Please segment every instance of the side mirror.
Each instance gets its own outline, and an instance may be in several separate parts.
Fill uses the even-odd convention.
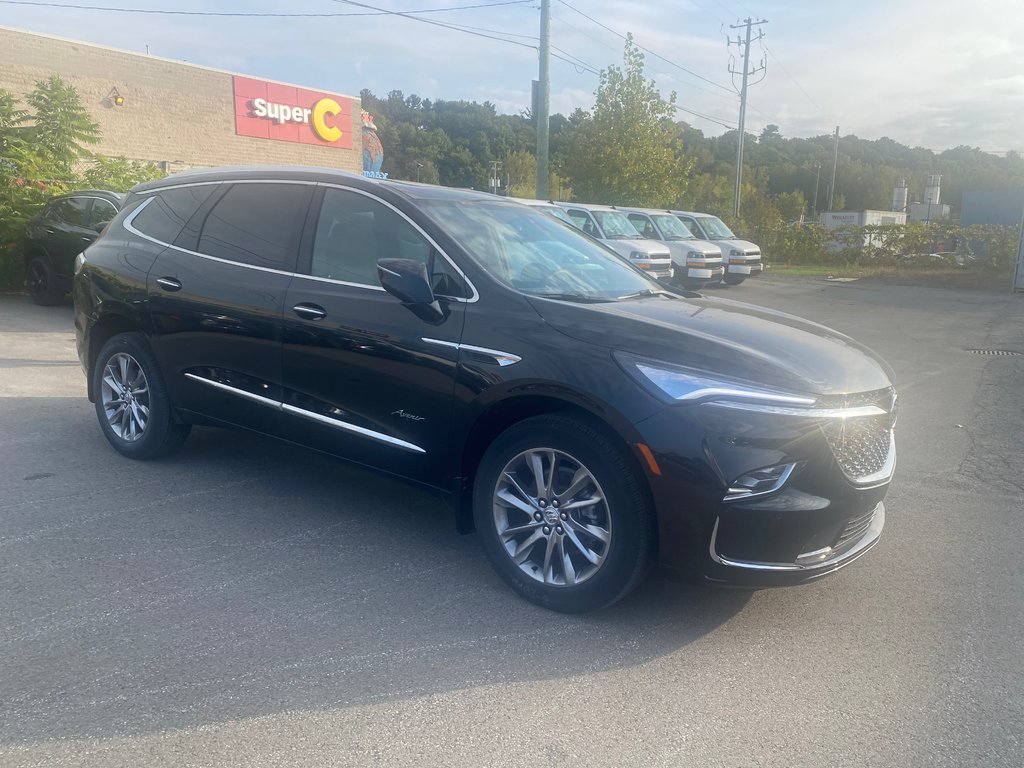
[[[439,322],[445,318],[446,314],[435,297],[431,288],[426,265],[421,262],[405,259],[385,258],[377,260],[377,268],[379,280],[384,290],[397,298],[420,318],[427,322]]]
[[[109,224],[111,220],[106,220],[108,221],[103,221],[95,225],[94,229],[98,234],[102,235],[105,229]]]

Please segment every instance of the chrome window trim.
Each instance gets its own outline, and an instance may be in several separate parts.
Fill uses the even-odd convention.
[[[774,563],[737,560],[720,555],[717,550],[717,535],[721,517],[716,517],[709,545],[709,555],[714,562],[720,565],[747,570],[767,572],[812,572],[812,575],[822,575],[852,562],[872,548],[879,541],[885,521],[885,507],[880,501],[874,510],[874,517],[870,526],[855,546],[830,558],[814,562],[807,562],[821,556],[824,549],[798,555],[795,563]]]
[[[445,299],[462,303],[476,303],[479,299],[479,294],[473,283],[458,265],[438,244],[435,240],[405,213],[389,202],[370,192],[350,186],[328,182],[317,182],[318,187],[333,188],[356,193],[369,198],[385,206],[401,217],[430,243],[433,247],[458,274],[470,289],[472,295],[467,298],[440,295]],[[384,290],[380,287],[363,284],[345,283],[347,285],[355,285],[376,290]]]
[[[430,343],[493,357],[495,363],[501,367],[505,367],[519,362],[523,359],[515,354],[493,349],[425,337],[420,337],[423,342]]]
[[[419,446],[409,442],[337,419],[332,418],[228,385],[191,373],[185,373],[184,377],[210,386],[215,388],[276,409],[281,412],[292,414],[315,421],[389,445],[416,453],[425,454],[426,450]]]
[[[426,454],[425,450],[418,445],[349,423],[290,405],[286,403],[281,403],[281,410],[286,413],[290,413],[310,420],[315,421],[383,443],[419,454]]]

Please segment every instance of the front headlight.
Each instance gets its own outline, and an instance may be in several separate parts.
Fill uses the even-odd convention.
[[[636,260],[646,260],[652,258],[651,254],[643,251],[635,250],[630,252],[630,258]]]
[[[730,255],[736,257],[740,257],[745,256],[745,254],[742,250],[732,249],[730,253]]]
[[[780,391],[751,382],[743,381],[663,362],[646,360],[617,352],[616,358],[630,376],[647,390],[664,401],[674,403],[706,402],[733,407],[784,413],[805,411],[815,404],[815,398],[800,394]]]
[[[706,258],[704,253],[697,251],[691,251],[687,254],[689,259],[693,259],[702,260]]]

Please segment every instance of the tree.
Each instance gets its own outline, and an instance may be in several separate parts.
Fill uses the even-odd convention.
[[[92,121],[76,90],[56,76],[52,76],[47,80],[37,82],[34,90],[27,95],[26,100],[33,109],[32,126],[29,131],[30,139],[50,166],[50,180],[65,181],[73,178],[76,164],[90,154],[83,144],[95,144],[100,138],[99,126]]]
[[[782,138],[778,125],[773,124],[769,124],[764,127],[759,138],[759,142],[764,143],[766,140]]]
[[[675,204],[683,196],[693,163],[684,156],[678,129],[674,122],[676,93],[664,100],[652,81],[644,78],[644,57],[629,34],[625,44],[622,69],[613,65],[602,71],[592,112],[577,111],[570,118],[573,134],[566,141],[560,158],[561,166],[571,182],[575,197],[588,202],[657,207],[667,207]]]
[[[161,178],[165,175],[155,164],[128,160],[122,157],[111,158],[97,155],[93,157],[90,167],[86,169],[83,175],[84,188],[101,189],[119,192],[125,192],[135,185],[143,182]]]

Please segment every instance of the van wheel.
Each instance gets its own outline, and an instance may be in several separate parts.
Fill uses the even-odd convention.
[[[177,421],[158,367],[143,338],[138,333],[124,333],[113,337],[102,347],[92,372],[96,412],[103,433],[118,452],[132,459],[149,459],[164,455],[180,447],[190,432],[191,425]]]
[[[28,263],[26,273],[26,283],[31,300],[38,305],[45,306],[57,305],[63,297],[63,293],[58,289],[55,276],[48,260],[40,256],[35,256]]]
[[[727,273],[723,278],[724,283],[728,285],[738,285],[745,281],[747,275],[729,274]]]
[[[642,581],[654,556],[656,536],[654,514],[642,479],[620,447],[589,422],[556,414],[529,418],[505,430],[487,449],[474,480],[474,519],[488,557],[499,574],[520,595],[537,604],[558,611],[574,613],[598,610],[622,598]]]

